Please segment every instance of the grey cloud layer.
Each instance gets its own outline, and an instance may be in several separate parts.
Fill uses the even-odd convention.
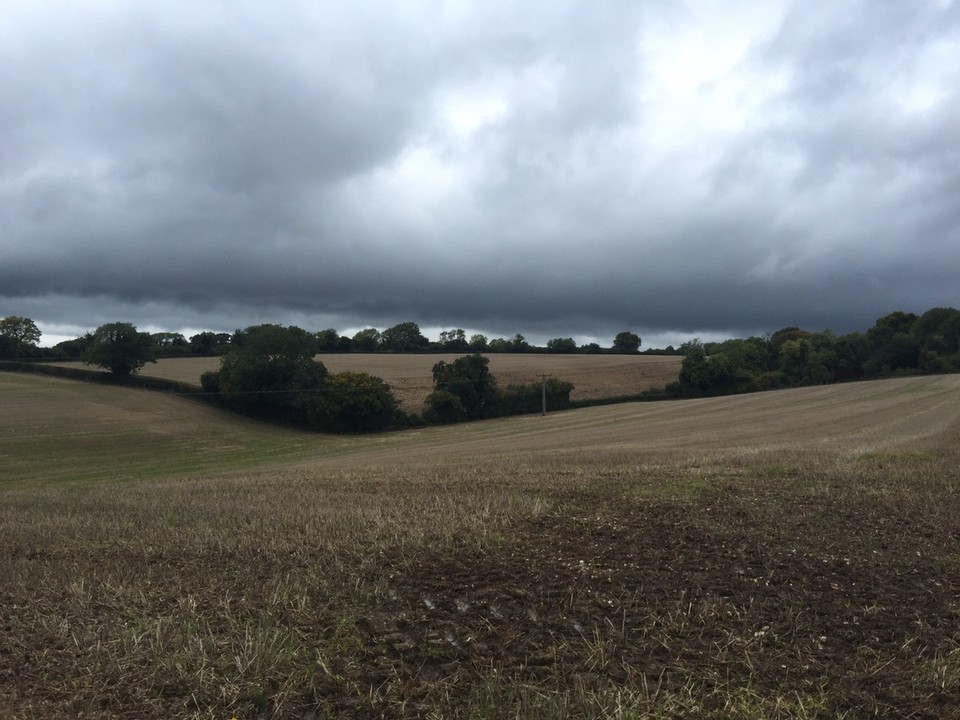
[[[414,319],[423,324],[600,334],[625,327],[675,331],[775,329],[785,324],[857,330],[889,310],[960,304],[960,3],[769,3],[759,17],[753,3],[646,4],[631,11],[622,3],[433,4],[387,9],[380,3],[193,4],[89,3],[8,4],[0,19],[0,315],[31,302],[55,322],[70,315],[71,297],[129,310],[131,302],[170,320],[229,310],[238,320],[271,311],[276,320],[311,316],[350,326]]]

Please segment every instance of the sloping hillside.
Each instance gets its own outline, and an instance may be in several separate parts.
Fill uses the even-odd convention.
[[[855,453],[918,443],[960,419],[960,375],[898,379],[709,399],[654,403],[635,403],[397,433],[368,438],[324,436],[288,430],[240,418],[188,400],[164,394],[13,373],[0,373],[2,452],[6,479],[62,480],[89,477],[148,477],[153,474],[196,473],[242,469],[291,461],[363,464],[452,461],[485,456],[530,455],[599,451],[644,452],[679,450],[694,453],[717,449],[840,448]]]
[[[960,717],[960,376],[913,378],[694,401],[614,406],[360,438],[309,435],[249,422],[185,400],[156,393],[0,372],[0,714],[34,718],[341,718],[508,717],[512,718],[677,717],[746,720],[761,718]]]

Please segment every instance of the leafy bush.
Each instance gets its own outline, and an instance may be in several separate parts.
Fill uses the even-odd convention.
[[[532,414],[542,412],[544,393],[546,397],[546,405],[549,410],[565,409],[571,406],[570,394],[574,388],[573,384],[553,378],[547,378],[544,384],[539,382],[527,384],[510,384],[498,392],[497,407],[500,415]]]
[[[432,424],[446,424],[460,422],[468,419],[467,414],[459,397],[446,390],[437,390],[429,395],[425,401],[425,407],[423,415],[424,420]]]
[[[247,414],[291,424],[307,425],[313,402],[309,395],[322,389],[327,373],[325,366],[314,360],[316,341],[314,336],[299,328],[274,325],[259,325],[235,333],[228,352],[222,356],[220,370],[217,377],[219,392],[226,393],[229,406]],[[208,377],[207,381],[212,387],[212,378]]]
[[[489,359],[479,354],[473,354],[458,358],[450,363],[438,362],[433,369],[435,391],[427,397],[425,403],[424,420],[431,423],[444,424],[483,418],[541,412],[544,386],[538,382],[527,385],[515,384],[499,389],[489,369]],[[570,383],[549,377],[545,384],[548,409],[555,410],[570,407],[570,395],[574,386]]]
[[[442,422],[455,422],[459,419],[479,419],[496,415],[497,388],[495,379],[489,370],[489,359],[477,353],[458,358],[450,363],[442,361],[434,365],[432,372],[436,391],[449,394],[459,400],[459,411],[463,414],[462,418],[453,419],[456,413],[447,396],[435,393],[427,398],[428,407],[436,402],[445,406],[437,410],[441,417],[452,418]]]
[[[318,393],[311,398],[308,412],[311,424],[322,429],[334,432],[373,432],[383,430],[391,426],[397,408],[397,404],[388,384],[380,378],[366,373],[345,371],[327,376],[322,393]]]

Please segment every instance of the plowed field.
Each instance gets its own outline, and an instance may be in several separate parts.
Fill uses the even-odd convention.
[[[685,402],[624,405],[361,438],[333,438],[270,428],[160,394],[0,373],[0,696],[9,717],[168,718],[598,718],[946,718],[960,715],[960,376],[912,378]]]

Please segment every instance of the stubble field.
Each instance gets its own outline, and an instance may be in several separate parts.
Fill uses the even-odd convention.
[[[571,399],[582,400],[636,394],[677,380],[682,358],[677,356],[622,355],[497,354],[488,354],[491,370],[500,385],[539,382],[541,375],[546,374],[575,384]],[[316,357],[332,372],[351,371],[368,373],[382,378],[389,384],[402,408],[407,412],[422,413],[424,399],[432,390],[432,368],[439,360],[450,362],[464,354],[322,354]],[[202,372],[220,369],[220,359],[216,357],[195,358],[165,358],[145,366],[141,371],[143,375],[199,385]],[[96,369],[77,362],[58,365]]]
[[[80,717],[319,718],[323,717],[766,718],[955,717],[960,708],[960,376],[913,378],[672,403],[623,405],[362,438],[305,435],[227,416],[191,402],[147,392],[0,373],[0,603],[0,711],[19,718]]]

